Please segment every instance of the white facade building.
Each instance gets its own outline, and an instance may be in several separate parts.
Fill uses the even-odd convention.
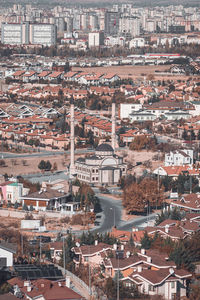
[[[2,43],[5,44],[17,45],[24,44],[28,44],[29,40],[29,24],[27,23],[20,24],[14,23],[2,23],[1,40]]]
[[[90,156],[85,158],[78,158],[75,164],[75,171],[79,180],[87,183],[94,184],[109,185],[113,185],[118,183],[121,176],[125,176],[126,174],[127,167],[125,163],[123,163],[123,158],[118,156],[114,154],[113,148],[108,144],[101,144],[96,148],[95,155]]]
[[[104,45],[104,33],[102,32],[97,31],[95,32],[90,32],[88,35],[88,44],[89,48],[96,47],[100,47],[98,46]]]
[[[141,37],[141,38],[140,37],[132,39],[129,43],[129,48],[133,48],[144,47],[145,45],[145,39]]]
[[[48,46],[56,44],[56,26],[53,24],[30,24],[30,43],[33,44],[37,44],[46,45]]]
[[[57,36],[56,25],[52,24],[40,24],[36,23],[34,24],[30,24],[28,22],[24,23],[3,23],[2,25],[2,29],[1,42],[4,44],[18,45],[27,44],[37,44],[50,46],[55,44]]]
[[[12,267],[13,265],[13,254],[17,253],[16,252],[15,247],[14,248],[12,244],[4,243],[6,242],[1,242],[0,245],[0,267]]]
[[[120,119],[129,118],[129,115],[134,112],[137,111],[141,110],[142,108],[142,104],[134,103],[129,104],[125,103],[121,103],[120,106],[120,111],[119,113]]]
[[[119,19],[119,32],[121,32],[123,34],[129,34],[133,37],[141,35],[140,34],[140,20],[138,18],[128,17],[124,17]]]
[[[182,150],[170,151],[170,153],[165,154],[165,166],[176,166],[189,165],[193,165],[193,159],[194,161],[193,154],[193,150],[187,149]]]

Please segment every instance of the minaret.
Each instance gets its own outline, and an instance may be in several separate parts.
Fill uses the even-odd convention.
[[[70,168],[69,172],[70,174],[70,178],[71,176],[72,178],[75,173],[74,156],[74,147],[75,149],[74,142],[74,101],[73,96],[70,100]]]
[[[112,101],[112,137],[111,135],[112,141],[112,147],[114,150],[115,152],[116,140],[116,109],[115,98],[113,98]]]

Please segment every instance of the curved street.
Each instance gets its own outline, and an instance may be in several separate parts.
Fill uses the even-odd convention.
[[[136,218],[129,221],[124,221],[121,219],[123,206],[122,205],[122,201],[120,200],[112,199],[108,196],[105,196],[101,194],[97,193],[96,194],[100,200],[100,202],[102,209],[102,213],[96,214],[101,216],[100,220],[96,219],[100,222],[100,226],[94,228],[92,231],[98,232],[102,233],[111,231],[112,227],[116,225],[117,229],[123,230],[132,231],[132,227],[145,227],[147,226],[147,222],[155,219],[157,215],[156,213],[153,213],[147,216],[139,216]]]

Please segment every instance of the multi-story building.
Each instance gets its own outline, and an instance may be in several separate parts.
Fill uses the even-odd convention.
[[[120,16],[118,12],[108,11],[105,14],[105,33],[112,35],[114,35],[118,33],[119,29],[119,16]]]
[[[127,34],[128,34],[134,37],[140,35],[140,22],[138,18],[128,17],[124,17],[119,19],[119,32],[126,35]]]
[[[38,44],[47,45],[49,46],[55,44],[57,35],[56,26],[53,24],[30,24],[27,22],[19,24],[20,23],[3,23],[2,26],[2,33],[1,42],[4,44],[18,45],[29,44]]]
[[[18,45],[23,44],[28,44],[29,40],[29,24],[27,23],[18,24],[16,23],[2,23],[2,27],[1,42],[4,44]]]
[[[97,32],[90,32],[88,35],[88,44],[89,48],[96,47],[100,47],[98,46],[104,45],[104,34],[105,33],[101,32],[95,31]]]
[[[48,45],[48,46],[56,44],[56,38],[57,34],[56,27],[54,24],[30,24],[30,43],[33,44],[37,44]]]

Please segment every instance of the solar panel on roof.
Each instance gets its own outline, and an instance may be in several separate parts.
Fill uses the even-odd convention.
[[[61,270],[60,270],[52,264],[50,265],[15,265],[14,268],[17,275],[23,279],[27,279],[31,280],[41,278],[57,279],[63,277]]]
[[[49,270],[49,274],[50,276],[48,277],[52,278],[55,277],[55,270],[51,269],[53,270]]]

